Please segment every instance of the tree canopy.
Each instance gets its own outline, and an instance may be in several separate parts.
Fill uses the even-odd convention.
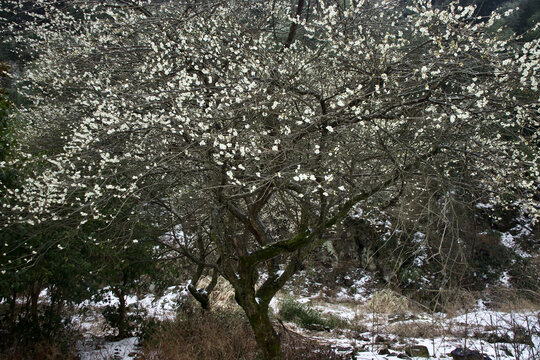
[[[128,228],[138,223],[138,213],[151,214],[167,245],[203,268],[222,274],[234,287],[237,301],[244,309],[267,359],[279,357],[279,344],[266,313],[271,299],[296,271],[309,251],[323,243],[332,227],[353,211],[367,219],[399,201],[403,193],[422,194],[428,186],[438,186],[448,196],[486,197],[491,202],[519,208],[537,221],[539,216],[538,100],[540,41],[536,39],[520,46],[497,27],[498,14],[480,23],[473,18],[474,8],[453,5],[441,10],[421,1],[406,9],[395,1],[354,1],[349,4],[299,1],[292,8],[289,1],[204,2],[193,6],[157,1],[75,1],[68,10],[41,0],[40,19],[24,29],[26,35],[19,37],[36,60],[23,76],[21,88],[31,103],[20,111],[27,122],[27,135],[16,160],[4,161],[1,166],[13,166],[23,160],[29,174],[20,190],[5,189],[13,200],[4,204],[4,226],[22,222],[31,225],[47,221],[82,224],[95,220],[114,222],[127,204],[137,203],[121,221]]]

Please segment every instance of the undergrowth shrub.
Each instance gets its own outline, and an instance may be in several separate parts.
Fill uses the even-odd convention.
[[[258,351],[256,342],[247,320],[237,313],[229,312],[215,313],[192,314],[182,317],[178,317],[175,321],[165,322],[154,328],[153,334],[147,334],[146,340],[143,344],[143,354],[142,359],[176,360],[209,359],[235,360],[242,359],[255,359]]]
[[[77,358],[76,351],[76,341],[79,337],[78,331],[71,326],[69,319],[65,314],[50,314],[45,311],[39,313],[39,317],[37,321],[32,320],[30,316],[24,316],[20,315],[16,322],[10,322],[8,318],[4,317],[0,317],[0,359],[4,360],[69,360]]]
[[[57,341],[48,341],[44,340],[44,341],[34,344],[30,347],[22,346],[19,344],[14,344],[14,346],[0,353],[0,359],[7,360],[22,360],[20,359],[29,360],[74,360],[79,359],[76,352],[75,346],[68,349]]]
[[[239,312],[221,311],[222,312],[194,313],[178,317],[175,321],[166,321],[159,324],[153,324],[152,331],[145,333],[146,337],[142,339],[143,352],[138,359],[145,360],[254,360],[259,360],[261,356],[253,333],[244,315]],[[286,329],[284,325],[275,330],[278,330],[282,344],[283,360],[343,360],[351,358],[336,353],[329,344],[321,343]]]
[[[125,328],[126,333],[131,336],[135,333],[137,334],[141,332],[141,328],[146,325],[147,320],[147,310],[135,304],[130,304],[127,308]],[[108,305],[101,311],[106,323],[104,330],[111,333],[115,333],[119,328],[121,323],[121,319],[118,307],[116,306]]]
[[[6,335],[2,342],[0,352],[0,359],[5,360],[73,360],[78,359],[75,341],[73,335],[66,332],[63,336],[49,338],[43,337],[30,343],[24,339],[20,340],[18,336],[13,333]]]

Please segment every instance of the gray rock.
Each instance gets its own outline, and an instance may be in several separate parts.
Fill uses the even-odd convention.
[[[409,356],[414,357],[418,357],[429,358],[430,356],[429,352],[426,346],[420,345],[413,345],[406,348],[405,349],[405,353]]]
[[[460,348],[456,348],[449,354],[452,356],[453,360],[492,360],[488,355],[478,352],[480,351],[475,350],[471,350]]]

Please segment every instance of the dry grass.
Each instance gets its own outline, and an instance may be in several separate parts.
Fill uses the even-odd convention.
[[[490,291],[489,296],[493,301],[492,307],[498,311],[512,313],[518,311],[540,311],[540,293],[529,290],[519,290],[503,287],[498,288],[492,288]],[[531,299],[537,299],[535,301]]]
[[[441,290],[438,295],[438,301],[441,307],[442,312],[452,316],[475,309],[478,304],[478,299],[488,299],[487,305],[493,310],[509,313],[527,311],[540,311],[540,293],[525,289],[516,289],[504,287],[495,287],[491,286],[487,291],[481,292],[476,292],[460,289]]]
[[[238,315],[230,313],[224,314],[205,313],[191,316],[171,322],[163,323],[158,331],[154,333],[144,345],[142,359],[176,360],[209,359],[235,360],[240,359],[253,359],[258,351],[257,345],[248,323]]]
[[[235,300],[234,294],[234,290],[231,284],[222,277],[220,276],[215,287],[210,295],[210,307],[217,309],[234,310],[239,308]],[[211,280],[210,275],[205,277],[201,278],[197,284],[197,288],[205,288],[209,284]]]
[[[428,321],[408,321],[406,322],[402,322],[390,324],[385,328],[385,332],[395,335],[401,338],[424,338],[429,339],[439,337],[449,336],[449,329],[442,326],[441,323],[436,323]]]
[[[408,311],[410,307],[410,303],[409,299],[389,289],[384,289],[373,294],[369,301],[364,307],[364,311],[369,313],[384,314],[388,314],[403,313]]]
[[[442,311],[450,316],[454,316],[464,311],[468,311],[474,308],[477,303],[477,299],[480,298],[478,293],[474,293],[466,290],[458,289],[452,289],[450,290],[441,290],[439,294],[440,296],[440,302],[442,307]]]
[[[288,360],[349,360],[351,357],[347,355],[339,355],[333,350],[329,344],[322,343],[320,340],[314,340],[291,331],[284,329],[284,330],[281,334],[283,359]]]
[[[216,285],[216,286],[210,295],[210,306],[214,308],[221,309],[227,309],[229,310],[238,309],[239,307],[234,298],[234,290],[231,284],[226,280],[220,276]],[[210,283],[211,278],[208,276],[205,278],[201,279],[200,284],[205,287]]]
[[[139,360],[216,360],[253,360],[260,359],[260,353],[251,329],[246,319],[238,312],[222,312],[218,313],[196,313],[188,317],[171,322],[163,323],[159,329],[143,345],[143,353],[139,356]],[[282,343],[283,359],[288,360],[343,360],[351,358],[336,354],[329,344],[325,344],[293,332],[282,326],[279,332]]]

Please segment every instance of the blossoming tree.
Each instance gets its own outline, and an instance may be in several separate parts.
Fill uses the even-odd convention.
[[[6,223],[74,220],[81,224],[93,219],[115,222],[112,202],[120,213],[123,199],[138,199],[140,212],[155,213],[156,222],[167,232],[166,244],[199,266],[190,290],[204,299],[205,293],[196,288],[196,279],[208,269],[230,281],[237,301],[246,313],[265,359],[279,359],[281,353],[279,340],[268,317],[269,302],[298,269],[309,252],[326,241],[328,232],[353,209],[374,212],[399,200],[405,189],[422,192],[425,181],[434,181],[449,189],[460,188],[475,194],[487,194],[492,202],[518,207],[538,220],[538,124],[540,41],[519,44],[497,29],[497,16],[482,21],[472,18],[473,9],[451,5],[445,9],[435,9],[422,0],[407,9],[394,0],[338,2],[298,0],[291,9],[290,1],[209,2],[191,6],[164,1],[107,1],[74,1],[69,10],[42,0],[29,25],[18,39],[35,53],[35,64],[24,74],[22,88],[32,103],[21,111],[28,121],[27,147],[19,149],[28,164],[37,161],[48,163],[27,179],[22,191],[10,194],[17,202],[4,206]],[[59,150],[42,155],[28,149],[46,134],[55,134]]]

